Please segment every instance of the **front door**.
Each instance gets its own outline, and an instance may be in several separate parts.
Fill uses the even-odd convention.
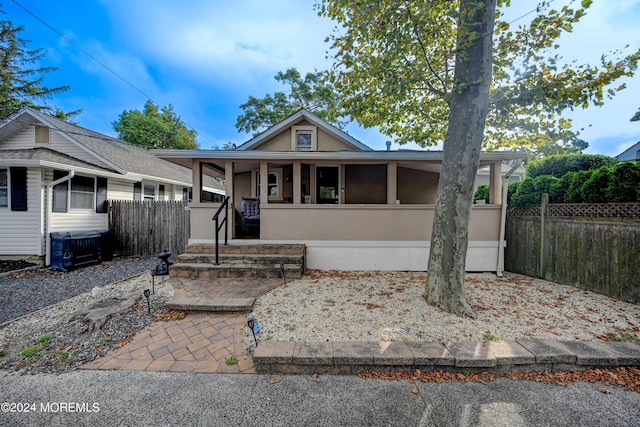
[[[318,204],[339,204],[339,166],[316,166],[316,184],[317,190],[316,199]]]

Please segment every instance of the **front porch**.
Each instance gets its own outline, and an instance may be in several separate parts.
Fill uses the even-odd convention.
[[[304,244],[306,248],[306,268],[325,270],[381,270],[422,271],[426,270],[430,244],[431,230],[435,205],[322,205],[268,204],[261,207],[260,240],[250,242],[258,244]],[[502,268],[499,247],[502,205],[474,205],[470,225],[467,271],[498,271]],[[211,219],[220,204],[191,204],[191,244],[211,244],[215,239],[215,225]],[[232,239],[229,246],[247,244],[246,240]],[[219,241],[224,242],[224,230],[220,230]]]

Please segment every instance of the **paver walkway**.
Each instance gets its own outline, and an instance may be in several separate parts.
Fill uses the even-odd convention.
[[[215,313],[188,313],[184,319],[178,320],[155,322],[140,333],[127,345],[93,362],[83,365],[81,369],[168,371],[185,372],[230,373],[256,373],[253,361],[245,352],[244,333],[246,327],[246,313],[219,314]],[[257,297],[282,284],[281,279],[167,279],[174,289],[174,295],[178,297],[216,298]],[[227,365],[226,360],[232,357],[238,360],[237,364]]]

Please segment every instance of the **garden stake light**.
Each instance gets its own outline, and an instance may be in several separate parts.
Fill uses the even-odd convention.
[[[285,271],[285,267],[283,262],[281,262],[280,265],[281,274],[282,274],[283,285],[286,285]]]
[[[249,314],[247,318],[247,324],[251,331],[253,335],[255,344],[257,348],[257,344],[258,346],[256,335],[256,329],[260,328],[259,327],[258,324],[253,318],[251,314]]]
[[[149,289],[145,289],[143,293],[145,297],[147,300],[148,310],[149,315],[150,313],[150,304],[149,299],[150,295],[150,291]]]

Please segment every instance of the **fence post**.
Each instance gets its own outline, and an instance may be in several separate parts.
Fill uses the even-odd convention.
[[[544,261],[545,255],[545,244],[546,222],[546,214],[547,208],[549,201],[549,195],[546,193],[544,193],[541,198],[540,213],[540,256],[539,275],[540,279],[545,277],[545,265]]]

